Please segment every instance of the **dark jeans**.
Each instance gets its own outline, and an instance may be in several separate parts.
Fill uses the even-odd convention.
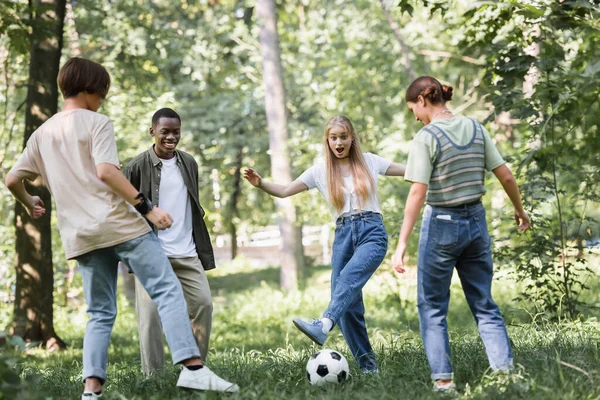
[[[492,369],[497,370],[509,370],[512,366],[512,352],[506,329],[499,308],[492,299],[491,290],[493,271],[491,244],[483,206],[479,204],[457,208],[450,208],[426,206],[424,211],[419,244],[418,267],[418,308],[423,342],[434,380],[453,378],[446,318],[448,310],[451,280],[454,268],[456,267],[467,301],[474,316]]]
[[[377,368],[376,359],[369,340],[364,317],[365,311],[362,294],[362,289],[384,259],[387,250],[388,240],[381,214],[370,212],[366,212],[348,217],[339,218],[336,224],[335,236],[332,253],[331,301],[323,316],[330,319],[338,325],[348,345],[360,368],[373,369]]]

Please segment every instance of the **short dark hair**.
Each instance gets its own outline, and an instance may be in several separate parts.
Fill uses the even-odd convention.
[[[405,102],[416,102],[419,96],[422,96],[433,104],[444,103],[452,99],[453,89],[451,86],[443,85],[435,78],[430,76],[421,76],[412,82],[407,91],[405,97]]]
[[[90,94],[96,94],[105,99],[109,89],[111,81],[110,76],[106,69],[101,65],[92,61],[82,58],[75,57],[69,59],[61,68],[58,75],[57,82],[62,94],[66,98],[75,96],[81,92],[86,92]]]
[[[179,115],[173,109],[169,108],[162,108],[157,111],[154,114],[152,118],[152,126],[156,126],[159,122],[161,118],[174,118],[178,119],[181,124],[181,119]]]

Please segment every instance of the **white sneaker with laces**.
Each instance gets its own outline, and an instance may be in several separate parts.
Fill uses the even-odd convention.
[[[193,371],[184,367],[180,374],[179,378],[177,382],[177,386],[180,387],[198,390],[207,390],[232,393],[240,391],[238,385],[227,381],[218,376],[206,366],[203,366],[203,368]]]
[[[103,397],[102,391],[98,394],[94,392],[90,391],[84,391],[84,392],[81,399],[84,400],[90,400],[97,399]]]

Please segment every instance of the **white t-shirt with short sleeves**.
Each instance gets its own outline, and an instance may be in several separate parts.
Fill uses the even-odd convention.
[[[340,216],[367,211],[371,211],[381,213],[377,192],[377,183],[378,175],[384,175],[392,162],[374,154],[370,153],[363,153],[368,169],[375,185],[363,207],[360,207],[360,203],[354,190],[354,184],[351,177],[344,178],[344,206],[341,211],[336,210],[332,205],[329,199],[329,194],[327,186],[327,180],[325,164],[321,163],[313,166],[304,171],[297,179],[301,181],[310,189],[316,188],[322,195],[328,203],[329,207],[334,219],[337,220]]]

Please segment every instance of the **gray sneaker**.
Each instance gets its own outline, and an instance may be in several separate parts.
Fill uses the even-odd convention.
[[[327,334],[323,332],[323,325],[321,319],[314,319],[310,322],[303,321],[299,318],[294,318],[293,322],[296,327],[313,341],[320,346],[322,346],[327,338]]]

